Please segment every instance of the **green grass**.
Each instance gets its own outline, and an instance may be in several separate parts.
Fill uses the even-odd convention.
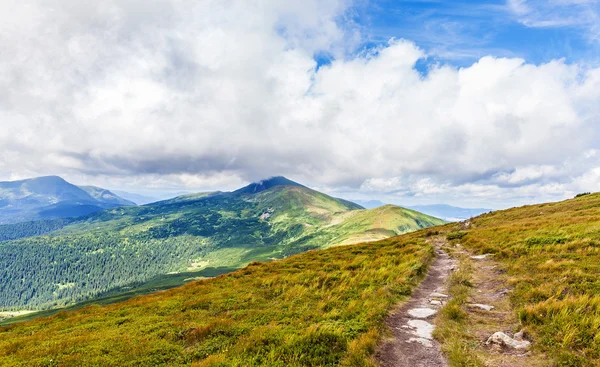
[[[436,329],[433,335],[442,343],[442,349],[448,360],[450,366],[457,367],[481,367],[485,366],[484,362],[476,355],[475,347],[480,343],[469,333],[469,325],[470,321],[464,308],[467,301],[472,290],[472,274],[473,270],[471,261],[467,258],[463,256],[456,271],[451,274],[448,283],[448,292],[451,300],[441,309],[436,319]]]
[[[211,279],[192,282],[182,287],[108,306],[91,306],[72,312],[62,312],[54,316],[0,328],[0,365],[15,366],[144,366],[148,365],[247,366],[375,366],[371,356],[384,329],[383,321],[392,306],[408,296],[417,282],[423,275],[433,253],[431,246],[417,235],[410,235],[370,244],[340,247],[300,254],[281,261],[266,263],[253,263],[241,270]]]
[[[475,253],[493,253],[511,288],[510,303],[521,325],[532,338],[534,351],[547,355],[559,366],[600,366],[600,194],[588,194],[562,202],[528,206],[486,214],[471,220],[471,228],[465,229],[456,224],[448,225],[437,230],[455,243],[460,242],[463,247]],[[462,350],[462,355],[457,357],[475,360],[475,351],[469,348],[469,340],[473,341],[472,336],[461,334],[461,323],[455,324],[447,323],[447,328],[458,333],[455,338],[440,334],[447,342],[445,346],[449,350]],[[461,345],[452,345],[457,340],[463,341]],[[476,364],[465,363],[454,364],[459,366]]]

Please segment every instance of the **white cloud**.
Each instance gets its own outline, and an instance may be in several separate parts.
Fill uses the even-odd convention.
[[[570,27],[583,29],[587,34],[588,38],[593,41],[600,41],[600,27],[599,23],[600,11],[600,1],[596,0],[507,0],[507,7],[516,17],[519,22],[528,27],[540,28],[547,27]]]
[[[349,4],[340,0],[311,0],[299,3],[266,0],[252,4],[246,1],[133,1],[106,1],[91,6],[75,1],[6,1],[0,20],[0,165],[5,179],[42,174],[61,174],[79,181],[117,186],[226,187],[280,173],[311,185],[341,187],[373,193],[395,191],[402,195],[435,196],[521,197],[542,192],[552,194],[577,186],[575,179],[598,166],[598,158],[588,153],[599,149],[597,127],[600,116],[600,69],[568,64],[560,60],[534,66],[520,59],[485,57],[467,68],[435,67],[425,77],[415,70],[415,63],[427,55],[408,40],[394,40],[378,49],[357,55],[349,53],[357,43],[357,31],[344,20]],[[336,61],[318,69],[312,54],[322,51],[336,55]],[[557,185],[539,181],[550,175]]]

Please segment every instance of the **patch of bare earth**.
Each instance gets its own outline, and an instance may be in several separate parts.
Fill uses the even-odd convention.
[[[434,328],[433,320],[437,312],[447,300],[447,278],[457,262],[436,246],[436,257],[429,269],[427,276],[414,292],[410,300],[403,304],[389,315],[386,324],[393,334],[383,342],[376,353],[376,360],[383,367],[398,367],[402,366],[417,367],[443,367],[448,366],[447,362],[441,351],[440,344],[431,336]]]

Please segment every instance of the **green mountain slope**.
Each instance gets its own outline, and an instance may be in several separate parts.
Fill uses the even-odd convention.
[[[8,224],[45,219],[73,217],[85,215],[105,209],[119,206],[136,204],[120,198],[109,191],[94,187],[87,187],[81,188],[71,184],[58,176],[47,176],[18,181],[0,182],[0,224]]]
[[[393,209],[383,216],[373,211],[367,211],[355,204],[334,198],[278,177],[231,192],[204,193],[189,195],[141,207],[121,207],[92,214],[71,223],[53,223],[36,227],[38,231],[46,228],[52,232],[39,236],[18,238],[18,228],[11,226],[3,228],[11,231],[13,240],[0,243],[0,308],[9,309],[31,308],[35,309],[57,307],[95,297],[114,289],[147,282],[158,275],[177,272],[192,272],[217,268],[238,268],[256,260],[264,261],[283,258],[300,252],[371,239],[376,239],[440,223],[442,221],[415,212]],[[361,213],[357,218],[349,213]],[[32,234],[25,230],[24,235]]]
[[[253,263],[237,272],[191,283],[182,287],[104,307],[94,306],[0,329],[0,365],[15,366],[44,365],[77,366],[83,365],[232,366],[375,366],[372,356],[385,331],[384,318],[400,301],[405,300],[425,271],[433,256],[433,242],[449,241],[454,248],[462,247],[482,253],[491,253],[498,264],[496,271],[510,279],[509,297],[535,353],[544,353],[548,366],[600,366],[600,253],[599,249],[600,213],[600,194],[592,194],[564,202],[534,205],[486,214],[465,223],[452,223],[372,243],[337,247],[300,254],[281,261],[266,263]],[[481,346],[487,335],[471,335],[467,340],[441,340],[455,346],[456,353],[469,353],[471,349]],[[446,315],[459,332],[468,314],[459,306]],[[470,279],[453,276],[450,281],[469,288]],[[476,354],[460,365],[480,366]]]

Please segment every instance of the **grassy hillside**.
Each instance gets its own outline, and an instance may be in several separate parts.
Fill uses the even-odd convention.
[[[600,366],[600,194],[592,194],[561,202],[529,206],[483,215],[472,220],[469,228],[464,230],[458,225],[448,227],[453,242],[480,253],[491,253],[501,266],[498,271],[506,274],[511,288],[510,297],[511,304],[521,323],[534,342],[534,348],[554,359],[554,364],[561,366]],[[465,342],[463,348],[467,351],[472,340]]]
[[[431,217],[415,211],[392,205],[386,205],[374,209],[354,211],[348,213],[340,217],[340,222],[331,226],[332,230],[340,235],[337,239],[340,245],[352,244],[379,240],[414,231],[415,228],[425,228],[445,223],[443,220]]]
[[[219,366],[299,366],[370,365],[367,361],[381,333],[381,324],[390,306],[407,296],[432,256],[432,248],[416,236],[407,236],[370,245],[347,246],[301,254],[278,262],[254,263],[242,270],[212,279],[198,281],[179,288],[105,307],[91,306],[73,313],[65,312],[52,317],[0,329],[0,365],[21,366],[145,366],[176,365]]]
[[[32,223],[0,227],[0,238],[11,239],[0,244],[0,310],[41,309],[60,307],[100,296],[116,289],[142,284],[158,276],[170,273],[195,272],[210,268],[239,268],[254,260],[266,261],[283,258],[303,251],[370,239],[378,239],[440,223],[437,219],[414,212],[391,207],[383,214],[376,210],[367,211],[355,204],[331,197],[282,178],[250,185],[232,193],[217,192],[188,195],[142,207],[122,207],[97,213],[73,222],[47,222],[45,226]],[[25,236],[52,231],[43,235],[19,238],[20,231]]]
[[[105,307],[94,306],[78,311],[0,329],[0,363],[6,365],[113,365],[284,366],[327,365],[370,366],[375,346],[383,331],[383,318],[393,305],[407,296],[431,259],[432,249],[427,240],[439,236],[479,253],[493,253],[500,266],[497,271],[509,275],[511,302],[536,351],[548,354],[553,361],[550,365],[569,366],[600,366],[600,193],[562,202],[530,206],[483,215],[466,224],[449,224],[372,243],[338,247],[300,254],[281,261],[261,264],[254,263],[242,270],[212,279],[195,282],[183,287]],[[461,353],[468,353],[471,344],[482,342],[473,336],[461,348]],[[457,317],[465,313],[455,309]]]

